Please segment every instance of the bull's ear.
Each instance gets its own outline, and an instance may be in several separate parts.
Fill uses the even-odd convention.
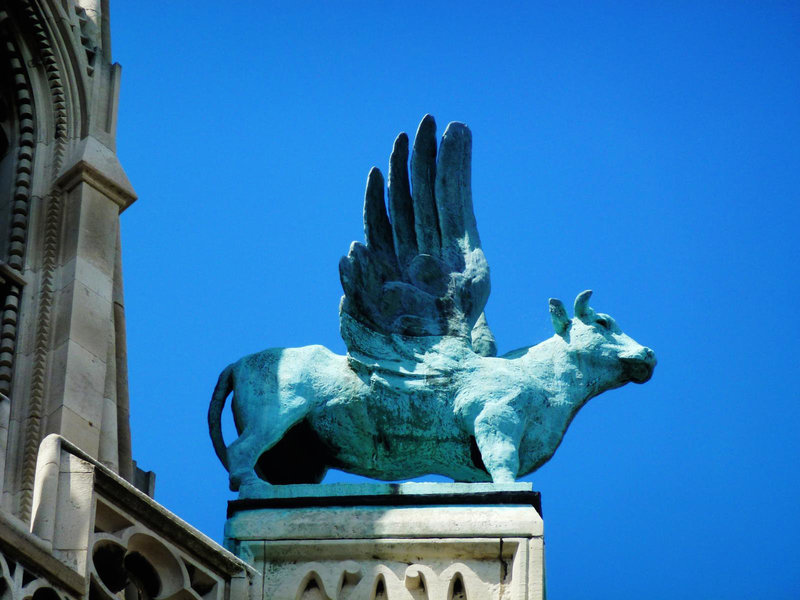
[[[554,298],[549,298],[549,309],[551,318],[556,334],[560,335],[564,335],[568,329],[570,324],[570,320],[565,309],[563,302]]]
[[[586,290],[578,295],[575,300],[574,307],[574,313],[577,318],[584,318],[590,316],[593,311],[588,304],[590,298],[592,294],[592,290]]]

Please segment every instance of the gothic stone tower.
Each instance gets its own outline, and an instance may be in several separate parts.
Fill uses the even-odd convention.
[[[111,62],[108,0],[0,0],[0,339],[0,599],[5,600],[45,600],[90,598],[180,597],[210,600],[247,597],[252,590],[252,569],[152,500],[153,477],[136,469],[131,452],[119,217],[137,198],[117,158],[115,135],[121,67]]]

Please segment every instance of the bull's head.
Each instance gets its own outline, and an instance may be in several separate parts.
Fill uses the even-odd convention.
[[[569,319],[563,303],[555,298],[549,301],[551,318],[557,335],[561,336],[568,345],[568,352],[576,354],[577,361],[602,370],[611,376],[611,388],[630,382],[643,383],[650,379],[657,361],[654,353],[650,348],[643,346],[622,332],[615,320],[608,315],[596,312],[587,304],[592,293],[589,289],[578,295],[574,304],[574,319]]]

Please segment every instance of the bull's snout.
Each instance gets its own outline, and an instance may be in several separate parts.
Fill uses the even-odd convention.
[[[623,365],[624,373],[627,378],[636,383],[645,383],[652,377],[653,371],[657,363],[657,359],[653,350],[647,347],[641,347],[641,349],[634,353],[620,356],[620,359]]]

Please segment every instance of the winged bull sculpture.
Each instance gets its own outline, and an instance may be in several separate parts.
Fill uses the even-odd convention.
[[[338,267],[344,292],[340,306],[340,330],[348,351],[344,357],[318,345],[295,348],[273,348],[243,358],[223,369],[209,405],[209,429],[216,453],[230,474],[230,487],[244,495],[267,482],[275,484],[319,482],[330,467],[382,480],[406,479],[434,472],[461,481],[510,482],[539,468],[554,454],[575,414],[592,397],[630,382],[644,383],[651,377],[656,361],[653,351],[625,335],[611,317],[589,307],[590,290],[577,295],[572,319],[560,300],[550,299],[549,308],[555,334],[544,342],[496,357],[496,345],[483,312],[490,292],[489,268],[481,248],[471,198],[471,132],[463,123],[450,123],[437,149],[434,118],[426,116],[418,127],[409,164],[409,142],[406,134],[398,135],[390,158],[387,215],[383,177],[376,167],[369,172],[364,205],[365,244],[354,242]],[[219,421],[227,397],[233,391],[232,409],[239,437],[226,448]]]

